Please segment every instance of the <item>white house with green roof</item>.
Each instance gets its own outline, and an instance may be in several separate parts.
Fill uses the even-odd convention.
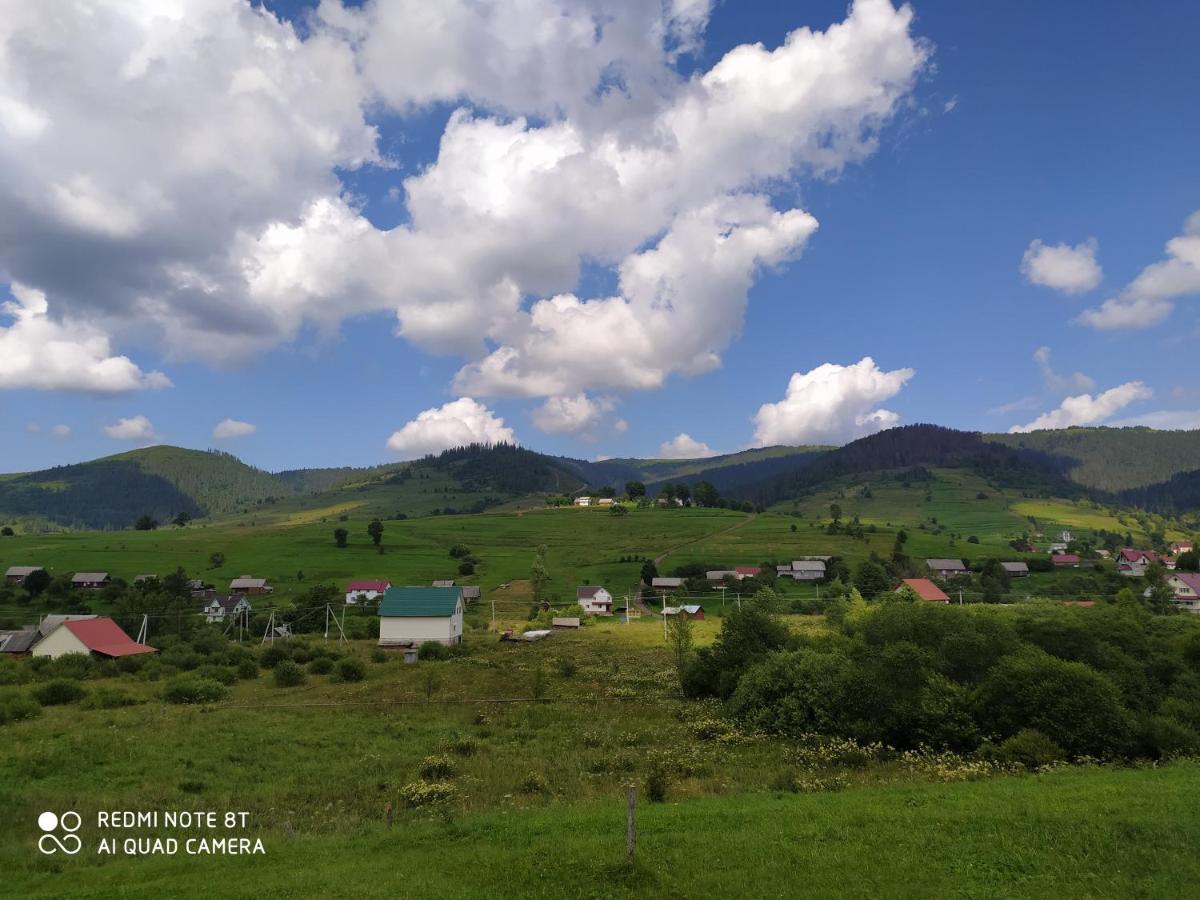
[[[379,647],[417,646],[427,642],[438,642],[449,645],[458,643],[462,640],[464,605],[461,588],[457,587],[390,587],[384,593],[379,608],[380,626]]]

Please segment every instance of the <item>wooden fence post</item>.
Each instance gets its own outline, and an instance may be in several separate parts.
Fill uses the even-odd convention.
[[[626,861],[628,865],[632,866],[634,861],[635,835],[635,820],[636,786],[631,783],[628,787],[627,812],[627,834]]]

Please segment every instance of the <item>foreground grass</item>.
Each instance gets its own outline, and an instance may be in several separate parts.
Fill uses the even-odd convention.
[[[104,861],[87,853],[68,861],[40,859],[29,840],[2,849],[7,889],[20,896],[227,897],[370,896],[388,893],[427,897],[617,897],[796,896],[879,897],[1188,897],[1200,893],[1200,861],[1193,849],[1200,834],[1200,812],[1191,799],[1200,787],[1200,765],[1179,764],[1158,769],[1060,771],[1039,776],[1007,777],[972,783],[900,785],[804,796],[762,794],[639,806],[637,864],[624,867],[624,804],[620,792],[604,803],[495,812],[447,822],[431,819],[367,825],[347,834],[290,836],[269,818],[250,827],[265,838],[266,856],[117,858]]]

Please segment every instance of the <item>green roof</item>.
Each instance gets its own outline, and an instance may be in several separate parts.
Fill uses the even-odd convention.
[[[457,587],[391,587],[385,592],[378,611],[380,616],[393,617],[448,617],[453,615],[461,598],[461,589]]]

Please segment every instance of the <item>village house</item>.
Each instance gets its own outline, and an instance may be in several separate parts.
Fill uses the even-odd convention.
[[[589,496],[580,496],[574,498],[573,505],[577,507],[587,507],[591,505],[593,499]]]
[[[611,595],[603,586],[579,586],[576,595],[578,603],[585,613],[596,615],[611,615],[613,600]]]
[[[481,586],[463,586],[461,589],[464,602],[468,603],[479,602],[481,599]]]
[[[464,606],[460,589],[453,587],[411,587],[390,587],[385,592],[379,606],[380,632],[378,644],[383,647],[419,646],[429,641],[450,645],[459,643],[462,639]]]
[[[912,590],[920,600],[931,602],[950,603],[950,598],[929,579],[914,578],[912,579],[903,579],[896,590],[900,590],[906,587]]]
[[[99,589],[111,584],[111,576],[106,572],[80,572],[73,575],[71,581],[72,587],[78,589]]]
[[[824,561],[816,560],[794,560],[791,564],[791,576],[794,581],[818,581],[824,579],[826,575],[826,565]]]
[[[110,617],[94,617],[90,619],[70,619],[61,622],[33,647],[32,656],[57,658],[74,653],[87,654],[107,658],[115,658],[139,654],[157,652],[155,648],[134,642]]]
[[[696,620],[704,620],[705,614],[703,607],[696,604],[687,604],[674,607],[664,607],[661,613],[665,616],[669,616],[682,615],[686,618]]]
[[[232,580],[229,587],[230,594],[239,595],[261,595],[270,593],[274,590],[266,578],[258,578],[248,575],[243,575]]]
[[[1079,567],[1082,558],[1075,554],[1058,554],[1051,557],[1052,564],[1057,567]]]
[[[248,615],[253,611],[251,605],[244,595],[232,595],[225,597],[213,597],[202,610],[208,623],[218,623],[230,619],[236,620],[239,616]]]
[[[1028,563],[1021,561],[1015,562],[1002,562],[1001,565],[1003,569],[1009,577],[1015,578],[1028,576],[1029,572]]]
[[[39,639],[47,635],[61,624],[68,621],[85,621],[97,618],[95,614],[49,614],[42,618],[38,626]]]
[[[215,586],[200,579],[192,579],[187,582],[187,588],[190,594],[193,599],[209,599],[215,595]]]
[[[961,559],[955,559],[932,558],[926,560],[928,569],[937,577],[944,579],[966,575],[969,571]]]
[[[381,580],[352,580],[345,589],[345,604],[350,605],[375,600],[385,592],[390,586],[389,582]]]
[[[22,585],[27,577],[35,572],[43,571],[43,568],[39,566],[10,566],[5,573],[5,579],[8,584]]]
[[[736,572],[733,570],[710,570],[706,572],[706,579],[710,582],[721,582],[728,578],[736,578]]]
[[[652,579],[651,586],[653,590],[660,591],[673,591],[681,588],[684,584],[685,579],[678,577],[657,577]]]
[[[1121,550],[1117,558],[1118,572],[1122,575],[1130,577],[1137,577],[1144,576],[1147,568],[1153,563],[1159,560],[1158,554],[1148,551],[1126,548]]]
[[[1177,541],[1170,544],[1169,548],[1172,555],[1178,555],[1186,552],[1190,552],[1194,550],[1194,543],[1191,541]]]
[[[1188,612],[1200,614],[1200,573],[1182,572],[1175,572],[1166,580],[1173,593],[1173,599],[1179,608]],[[1146,594],[1149,595],[1151,589],[1147,589]]]
[[[751,566],[739,566],[735,568],[735,576],[739,581],[749,577],[756,577],[761,573],[761,569],[759,567]]]
[[[452,579],[441,579],[439,580],[434,580],[431,584],[432,587],[446,588],[447,587],[455,587],[455,581]]]
[[[600,507],[611,507],[614,503],[614,498],[606,498],[602,497],[596,501],[596,505]]]

